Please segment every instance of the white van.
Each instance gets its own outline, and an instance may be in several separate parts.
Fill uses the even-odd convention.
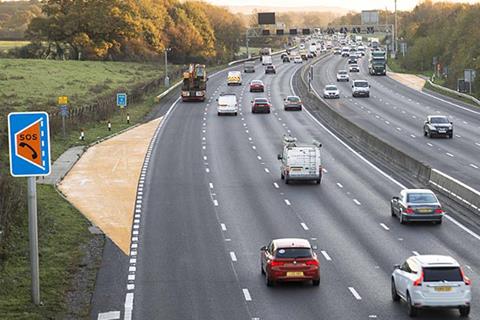
[[[261,59],[262,59],[262,65],[264,66],[268,65],[272,65],[273,63],[272,56],[268,55],[263,55]]]
[[[227,77],[227,84],[228,86],[233,85],[241,85],[242,83],[242,73],[239,71],[229,71]]]
[[[238,108],[237,99],[236,95],[233,93],[222,93],[217,100],[218,104],[217,105],[217,113],[219,116],[223,114],[234,114],[236,117],[238,113]]]
[[[282,154],[278,154],[278,158],[281,162],[280,171],[281,169],[281,177],[287,185],[291,181],[295,180],[302,181],[314,181],[318,184],[321,184],[322,172],[321,156],[320,152],[321,144],[317,142],[313,142],[312,144],[300,144],[296,142],[296,138],[289,136],[284,136],[284,145]]]
[[[370,95],[370,87],[369,83],[365,80],[354,80],[352,84],[352,96],[355,97],[369,97]]]

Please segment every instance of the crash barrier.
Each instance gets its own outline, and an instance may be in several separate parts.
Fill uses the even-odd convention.
[[[341,136],[346,140],[376,158],[393,165],[403,170],[424,184],[429,185],[434,189],[450,198],[461,205],[470,209],[477,215],[480,216],[480,192],[451,177],[437,170],[432,168],[427,164],[417,160],[404,152],[392,146],[368,131],[360,127],[355,123],[344,117],[330,106],[313,90],[309,90],[309,85],[307,79],[310,66],[320,61],[329,55],[325,55],[309,63],[300,70],[300,77],[295,75],[293,83],[297,92],[311,109],[313,113],[319,116],[326,125]]]
[[[429,79],[426,81],[432,86],[436,88],[452,94],[454,94],[460,97],[462,97],[468,99],[477,104],[480,105],[480,100],[470,95],[453,90],[449,88],[436,84]]]

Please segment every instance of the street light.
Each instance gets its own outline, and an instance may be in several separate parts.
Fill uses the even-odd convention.
[[[396,57],[397,47],[397,31],[398,33],[397,26],[397,0],[394,0],[394,7],[395,11],[394,20],[394,37],[393,41],[394,45],[394,51]]]
[[[168,74],[168,52],[172,51],[171,50],[171,48],[165,48],[164,54],[165,60],[165,76],[164,83],[165,87],[169,87],[170,85],[170,80]]]

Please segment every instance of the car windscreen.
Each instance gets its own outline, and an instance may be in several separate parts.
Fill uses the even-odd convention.
[[[333,86],[326,86],[326,90],[329,91],[336,91],[337,89],[337,87]]]
[[[276,258],[308,258],[312,257],[312,253],[310,248],[280,248],[276,250],[275,255]]]
[[[435,282],[446,281],[459,282],[464,281],[459,267],[433,267],[431,268],[427,267],[423,268],[424,276],[424,282]]]
[[[288,97],[287,100],[289,102],[298,102],[301,100],[297,97]]]
[[[444,117],[432,117],[431,119],[431,123],[440,124],[445,124],[449,123],[448,119]]]
[[[342,70],[342,71],[337,72],[341,75],[347,74],[347,71]]]
[[[368,83],[366,82],[355,82],[354,85],[356,87],[368,87]]]
[[[437,201],[436,197],[432,194],[428,193],[411,193],[407,195],[407,202],[410,203],[436,203]]]

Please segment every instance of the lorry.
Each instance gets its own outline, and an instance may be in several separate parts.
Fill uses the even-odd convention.
[[[385,51],[377,50],[373,50],[370,55],[369,64],[368,66],[370,75],[386,75],[386,63],[387,65],[386,53]]]
[[[272,49],[268,47],[264,48],[261,48],[259,52],[261,56],[271,56],[272,54]]]
[[[223,114],[234,114],[236,117],[238,113],[238,106],[236,94],[232,93],[221,93],[218,99],[217,100],[217,112],[218,116],[222,115]]]
[[[261,60],[262,58],[262,65],[264,66],[268,65],[272,65],[273,63],[272,56],[268,55],[262,55]]]
[[[183,73],[183,80],[181,93],[182,101],[205,101],[206,97],[206,92],[207,76],[206,69],[205,65],[199,64],[190,64],[188,70]]]
[[[280,172],[281,170],[281,178],[285,181],[286,185],[295,180],[300,181],[314,181],[318,184],[321,184],[322,174],[322,166],[320,149],[322,145],[316,141],[310,144],[302,144],[298,143],[296,138],[287,135],[283,137],[283,149],[281,154],[278,154],[277,158],[281,161]]]

